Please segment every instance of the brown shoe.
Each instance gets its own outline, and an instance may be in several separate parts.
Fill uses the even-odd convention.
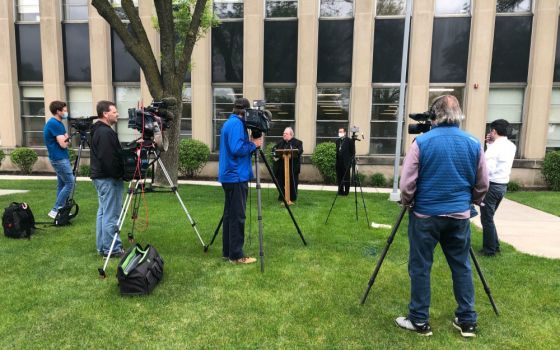
[[[228,260],[233,264],[251,264],[256,262],[257,261],[255,258],[251,257],[244,257],[234,260]]]

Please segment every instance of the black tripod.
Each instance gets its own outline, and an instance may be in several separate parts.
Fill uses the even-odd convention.
[[[353,146],[352,149],[352,155],[351,159],[350,164],[346,169],[344,174],[341,179],[338,185],[340,189],[347,175],[348,171],[350,171],[350,187],[354,186],[355,207],[355,211],[356,221],[358,221],[358,206],[357,187],[359,186],[362,201],[366,219],[366,223],[369,229],[369,219],[362,188],[361,183],[359,178],[356,164],[355,145],[355,141],[360,141],[354,132],[350,140],[351,140]],[[337,199],[339,195],[338,191],[337,191],[326,219],[324,224],[327,224],[328,220],[333,209]]]
[[[105,271],[116,241],[119,236],[126,214],[134,198],[133,214],[132,216],[133,222],[132,230],[134,230],[135,223],[140,203],[136,195],[143,192],[162,193],[167,193],[171,192],[175,194],[180,204],[204,249],[206,251],[207,247],[200,235],[195,222],[189,213],[178,191],[177,186],[174,185],[164,165],[160,158],[160,154],[152,140],[145,140],[138,145],[135,151],[137,158],[137,165],[132,179],[130,182],[127,192],[117,223],[117,227],[108,253],[103,267],[98,269],[101,279],[106,277]],[[171,189],[169,190],[160,190],[156,191],[152,187],[145,191],[146,177],[142,168],[152,168],[152,185],[154,178],[155,163],[158,164],[166,179]],[[130,241],[134,240],[133,231],[128,236]],[[143,166],[142,163],[147,163],[147,166]]]
[[[376,265],[360,303],[363,305],[365,302],[370,290],[373,285],[384,259],[393,241],[397,231],[404,216],[409,207],[403,206],[391,233],[388,238],[386,244]],[[499,314],[498,310],[493,298],[489,287],[486,281],[473,251],[472,247],[470,247],[469,250],[470,255],[483,285],[485,291],[496,315],[500,315]]]
[[[264,272],[264,261],[263,238],[262,206],[261,193],[261,186],[259,166],[260,165],[259,158],[259,154],[266,167],[284,204],[301,239],[304,245],[307,245],[303,235],[287,202],[276,178],[270,166],[262,149],[258,148],[254,153],[255,159],[256,184],[257,196],[257,206],[259,233],[259,254],[260,258],[261,272]],[[208,246],[204,247],[206,252],[208,250],[209,246],[213,244],[223,223],[223,216],[222,216],[218,225],[214,232],[214,234]]]

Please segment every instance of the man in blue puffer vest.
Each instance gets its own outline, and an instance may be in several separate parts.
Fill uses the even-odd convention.
[[[475,337],[477,316],[474,308],[474,289],[469,255],[470,243],[470,208],[473,203],[481,204],[489,185],[483,148],[477,139],[459,128],[463,116],[457,99],[449,94],[435,98],[430,111],[431,115],[432,130],[416,138],[406,155],[403,165],[400,183],[402,205],[410,206],[408,234],[410,247],[408,268],[411,281],[411,297],[408,316],[398,317],[395,321],[400,327],[425,335],[433,334],[429,323],[430,289],[430,276],[434,249],[439,241],[452,273],[453,289],[457,305],[453,326],[459,330],[464,337]]]
[[[248,181],[253,178],[251,155],[257,148],[262,146],[262,138],[248,140],[249,138],[244,119],[245,110],[250,108],[249,100],[243,98],[235,100],[233,112],[223,126],[221,130],[219,156],[219,175],[218,180],[222,185],[225,195],[225,200],[223,216],[223,245],[222,256],[234,264],[247,264],[254,263],[257,259],[243,255],[246,200],[248,191]]]

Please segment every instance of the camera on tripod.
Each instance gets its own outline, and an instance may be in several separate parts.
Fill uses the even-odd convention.
[[[263,100],[253,100],[253,108],[249,108],[245,109],[245,123],[247,128],[251,130],[253,138],[260,138],[263,133],[268,133],[270,129],[271,121],[272,117],[271,112],[265,109],[267,103]]]
[[[160,101],[153,101],[149,106],[142,108],[132,108],[128,109],[128,114],[129,118],[128,123],[128,128],[136,130],[140,132],[145,140],[153,139],[154,135],[169,128],[173,119],[173,115],[170,111],[166,110],[175,103],[173,99],[165,99]]]
[[[351,138],[352,140],[357,141],[361,141],[358,136],[357,134],[358,134],[360,130],[359,127],[355,126],[352,126],[350,129],[351,134],[352,132]],[[362,139],[364,138],[362,133]]]
[[[430,121],[435,120],[435,115],[432,110],[421,113],[413,113],[409,114],[409,118],[419,122],[415,124],[408,124],[408,134],[416,134],[425,133],[431,130],[432,126]]]
[[[67,120],[69,121],[70,127],[74,129],[81,134],[85,134],[85,133],[89,132],[93,124],[93,121],[99,117],[95,116],[77,118],[73,118],[69,116]]]

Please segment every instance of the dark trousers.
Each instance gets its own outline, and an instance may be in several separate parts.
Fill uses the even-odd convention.
[[[494,216],[497,209],[507,191],[507,184],[499,184],[491,182],[489,188],[484,200],[484,206],[480,207],[481,215],[481,223],[483,227],[483,252],[490,254],[494,254],[500,251],[500,246],[496,228],[494,221]]]
[[[227,257],[232,260],[240,259],[244,256],[243,249],[244,241],[245,215],[248,186],[247,182],[239,183],[221,183],[225,193],[225,200],[223,216],[223,241],[222,256]]]
[[[350,166],[346,167],[343,166],[345,165],[338,165],[336,166],[336,170],[338,189],[338,194],[341,195],[347,195],[349,194],[350,186],[350,173],[351,171]]]
[[[411,281],[411,298],[408,317],[412,322],[421,323],[429,320],[430,292],[430,276],[433,259],[433,253],[438,241],[441,246],[452,274],[454,296],[458,306],[455,313],[460,322],[476,322],[477,315],[474,309],[474,288],[469,257],[470,241],[470,220],[436,216],[425,218],[418,218],[411,212],[409,216],[409,223],[408,232],[410,249],[409,264],[408,268]]]

